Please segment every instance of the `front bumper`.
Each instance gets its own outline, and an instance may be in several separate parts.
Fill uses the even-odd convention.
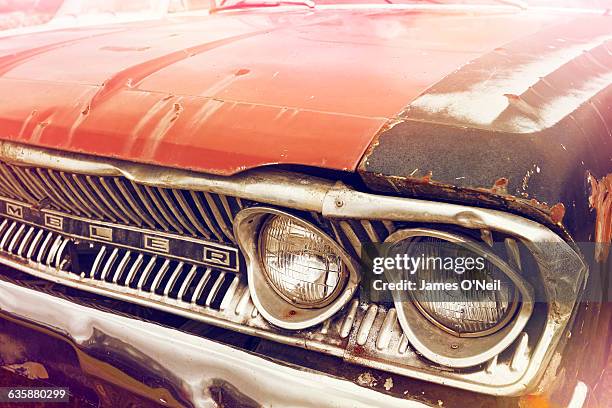
[[[10,344],[11,330],[0,330],[0,358],[40,358],[39,363],[61,360],[64,366],[69,359],[73,361],[72,371],[75,382],[93,384],[98,394],[108,395],[102,384],[128,391],[142,398],[168,406],[210,407],[219,405],[213,394],[221,387],[243,406],[300,407],[391,407],[420,408],[429,406],[417,401],[397,398],[362,387],[351,382],[316,372],[282,364],[203,338],[158,325],[76,304],[67,300],[0,280],[0,328],[18,327],[39,332],[34,336],[17,335],[20,344]],[[36,344],[38,335],[44,335],[46,344]]]

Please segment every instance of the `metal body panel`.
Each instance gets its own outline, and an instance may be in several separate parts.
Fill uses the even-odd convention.
[[[511,42],[476,59],[446,77],[417,98],[379,134],[361,163],[360,170],[369,186],[376,190],[478,204],[522,213],[552,226],[563,224],[576,241],[589,241],[594,229],[594,216],[589,208],[590,187],[587,181],[592,173],[598,180],[612,171],[612,19],[607,17],[581,19],[561,24]]]
[[[226,12],[205,16],[182,16],[156,22],[137,22],[72,30],[66,29],[0,39],[0,94],[21,96],[0,100],[0,138],[70,151],[227,175],[256,167],[274,164],[291,164],[352,171],[380,128],[420,94],[460,66],[504,44],[554,25],[577,19],[575,14],[539,10],[523,11],[510,7],[473,7],[468,10],[457,7],[375,8],[322,8],[311,11],[300,8],[242,12]],[[604,17],[590,17],[596,24]]]

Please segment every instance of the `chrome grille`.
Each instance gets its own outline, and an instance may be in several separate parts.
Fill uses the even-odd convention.
[[[176,313],[186,317],[340,357],[349,362],[410,376],[414,375],[414,369],[426,374],[434,381],[450,382],[474,381],[479,383],[502,386],[509,379],[518,378],[531,357],[529,345],[531,330],[525,331],[507,350],[484,365],[468,370],[453,370],[434,365],[417,354],[410,345],[399,323],[395,309],[385,304],[372,304],[355,299],[340,313],[315,327],[297,332],[286,333],[272,326],[260,316],[252,301],[244,276],[175,260],[171,260],[159,255],[141,253],[98,243],[79,242],[55,232],[12,219],[0,217],[0,255],[5,259],[3,263],[18,269],[22,266],[33,275],[48,278],[60,283]],[[349,235],[353,234],[360,238],[370,230],[375,230],[381,241],[390,230],[380,221],[331,221],[312,216],[322,227],[333,230],[350,251],[358,252],[359,248],[351,246]],[[444,377],[437,377],[436,373],[444,371]]]
[[[25,202],[38,207],[49,208],[94,220],[117,223],[229,243],[235,242],[233,234],[233,218],[246,205],[241,199],[213,193],[156,187],[140,184],[123,177],[95,176],[64,172],[50,169],[23,167],[0,162],[0,194],[6,197]]]
[[[0,252],[61,272],[72,275],[77,279],[87,279],[94,284],[103,282],[115,285],[117,290],[131,291],[140,295],[153,294],[176,301],[208,308],[219,309],[229,288],[238,278],[236,274],[174,260],[157,255],[150,255],[110,246],[91,243],[79,243],[60,234],[13,220],[0,218]]]

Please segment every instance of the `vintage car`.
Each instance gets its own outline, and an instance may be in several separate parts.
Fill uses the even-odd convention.
[[[612,230],[612,14],[593,2],[576,9],[510,2],[392,1],[227,0],[208,12],[25,33],[0,38],[0,367],[58,386],[94,406],[361,407],[596,407],[599,381],[610,347],[610,241]],[[426,241],[441,255],[449,242],[485,259],[484,281],[503,280],[509,289],[498,299],[484,299],[475,290],[443,304],[426,297],[408,299],[371,293],[370,249],[406,250]]]

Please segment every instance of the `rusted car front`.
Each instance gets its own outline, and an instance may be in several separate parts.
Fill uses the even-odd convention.
[[[596,403],[595,391],[609,347],[609,249],[612,230],[612,16],[600,9],[524,8],[515,5],[433,4],[241,3],[220,5],[210,13],[170,15],[161,19],[49,30],[0,38],[0,366],[65,387],[86,400],[115,404],[186,406],[459,406],[585,406]],[[370,268],[371,250],[408,251],[420,242],[439,245],[438,255],[449,242],[486,259],[485,281],[503,280],[509,289],[493,302],[472,293],[453,302],[380,293]]]

